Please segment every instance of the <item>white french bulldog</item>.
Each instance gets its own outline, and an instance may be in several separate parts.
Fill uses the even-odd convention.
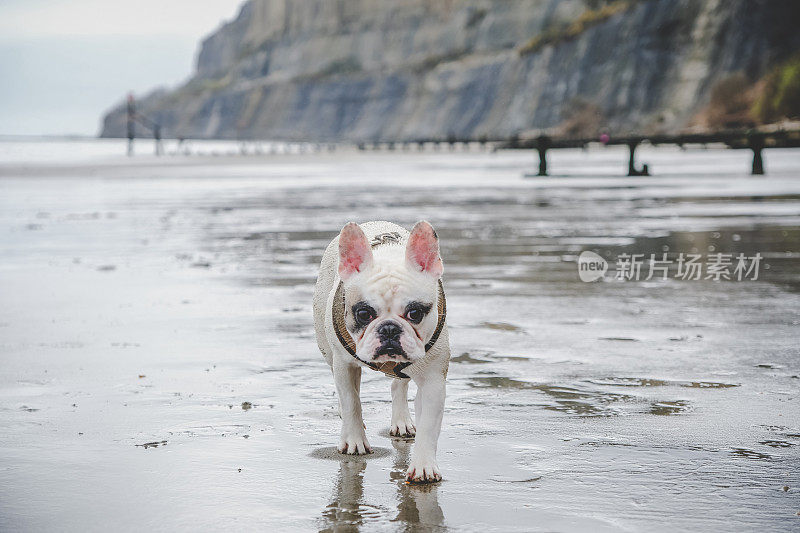
[[[362,367],[381,371],[394,378],[391,387],[392,401],[391,436],[417,436],[406,477],[412,482],[433,482],[441,480],[436,455],[445,398],[445,382],[450,356],[444,293],[441,282],[443,264],[439,254],[438,238],[430,223],[419,221],[410,232],[391,222],[374,221],[362,224],[348,223],[326,249],[322,259],[314,296],[315,331],[320,350],[332,369],[343,423],[339,451],[348,454],[363,454],[372,452],[365,431],[359,394]],[[415,425],[409,412],[407,394],[410,379],[414,380],[418,388],[415,403]]]

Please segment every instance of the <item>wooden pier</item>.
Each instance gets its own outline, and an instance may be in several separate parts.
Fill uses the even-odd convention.
[[[554,137],[542,135],[532,139],[524,140],[515,139],[499,145],[498,149],[536,149],[539,155],[539,176],[547,176],[547,151],[551,149],[568,148],[583,148],[592,143],[599,143],[605,145],[624,145],[629,147],[628,169],[627,176],[650,175],[647,165],[637,168],[635,161],[635,151],[640,144],[647,143],[653,146],[664,145],[676,145],[681,147],[691,144],[705,145],[710,144],[723,144],[732,149],[750,149],[753,154],[751,175],[764,175],[764,168],[762,151],[767,148],[800,148],[800,129],[767,131],[753,130],[733,130],[703,133],[695,133],[668,135],[640,135],[617,137],[610,136],[600,139],[574,139]]]
[[[765,174],[762,151],[768,148],[800,148],[800,128],[788,129],[760,130],[756,129],[742,130],[727,130],[704,133],[666,134],[615,136],[604,134],[597,138],[573,138],[544,134],[531,138],[524,139],[517,136],[502,139],[482,137],[478,138],[463,138],[451,136],[446,138],[427,138],[399,142],[381,141],[363,142],[356,144],[360,150],[394,150],[397,144],[404,150],[414,149],[421,150],[431,147],[435,150],[440,150],[445,147],[452,151],[457,149],[466,150],[473,146],[482,149],[502,150],[507,149],[535,150],[539,155],[538,176],[548,176],[547,154],[548,150],[586,148],[591,144],[628,146],[629,151],[627,176],[650,176],[650,168],[645,164],[637,167],[635,155],[637,147],[644,143],[654,146],[663,145],[676,145],[681,147],[688,145],[722,144],[731,149],[750,149],[753,154],[751,175],[761,175]]]
[[[504,150],[536,150],[539,159],[537,176],[548,176],[547,154],[549,150],[585,148],[592,144],[627,146],[629,151],[627,176],[650,176],[650,170],[647,163],[637,167],[635,154],[638,146],[644,143],[654,146],[663,145],[698,145],[721,144],[733,149],[750,149],[753,155],[751,175],[765,175],[762,151],[768,148],[800,148],[800,123],[795,122],[786,127],[769,126],[753,129],[727,130],[699,133],[636,135],[616,136],[605,133],[596,138],[577,138],[560,136],[554,133],[542,132],[538,136],[524,137],[517,135],[503,138],[447,136],[443,138],[423,138],[400,140],[373,140],[354,143],[358,150],[421,151],[431,149],[435,151]],[[137,112],[134,96],[129,93],[127,101],[127,121],[128,155],[132,155],[137,124],[149,130],[155,142],[155,155],[163,154],[160,124]],[[295,141],[286,143],[295,146],[298,152],[334,151],[343,143],[331,142],[311,142]],[[244,143],[249,142],[240,138],[242,156],[247,153]],[[254,148],[253,153],[261,153],[260,148]]]

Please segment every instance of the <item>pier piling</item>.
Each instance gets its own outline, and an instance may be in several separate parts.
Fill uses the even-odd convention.
[[[751,175],[764,175],[764,170],[762,152],[764,145],[764,139],[755,135],[750,135],[748,138],[748,147],[753,151],[753,157]]]
[[[637,169],[635,166],[635,152],[637,145],[638,147],[639,142],[635,141],[630,141],[628,144],[629,149],[628,176],[649,176],[649,169],[647,164],[643,164],[641,169]]]
[[[539,157],[539,163],[538,176],[547,176],[547,164],[546,153],[551,143],[549,137],[545,136],[539,136],[537,139],[537,149]]]
[[[127,101],[127,139],[128,137],[127,155],[132,157],[133,153],[135,132],[135,123],[134,119],[135,115],[135,102],[133,94],[128,94]]]

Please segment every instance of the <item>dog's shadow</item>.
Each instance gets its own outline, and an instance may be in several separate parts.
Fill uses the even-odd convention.
[[[337,531],[367,525],[376,520],[399,522],[412,526],[422,526],[426,528],[435,528],[444,524],[444,515],[438,503],[438,484],[414,485],[406,483],[406,472],[409,460],[412,441],[400,439],[393,439],[394,456],[389,477],[396,486],[396,511],[388,511],[386,504],[364,495],[364,474],[369,460],[379,458],[391,454],[391,450],[384,448],[373,448],[374,453],[366,456],[349,456],[338,454],[339,467],[331,501],[322,512],[320,530],[325,531]],[[311,455],[331,459],[335,457],[326,448],[325,452],[319,451]]]

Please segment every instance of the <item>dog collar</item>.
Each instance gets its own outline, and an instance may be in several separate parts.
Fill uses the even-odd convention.
[[[371,368],[382,372],[390,377],[407,379],[411,376],[403,374],[402,370],[415,363],[411,362],[396,362],[388,361],[380,363],[366,362],[356,357],[356,343],[345,327],[345,298],[343,282],[340,281],[333,299],[332,318],[334,329],[338,339],[345,350],[361,363]],[[438,322],[432,337],[425,346],[426,355],[436,343],[444,327],[446,314],[446,307],[445,296],[441,280],[438,280]]]

